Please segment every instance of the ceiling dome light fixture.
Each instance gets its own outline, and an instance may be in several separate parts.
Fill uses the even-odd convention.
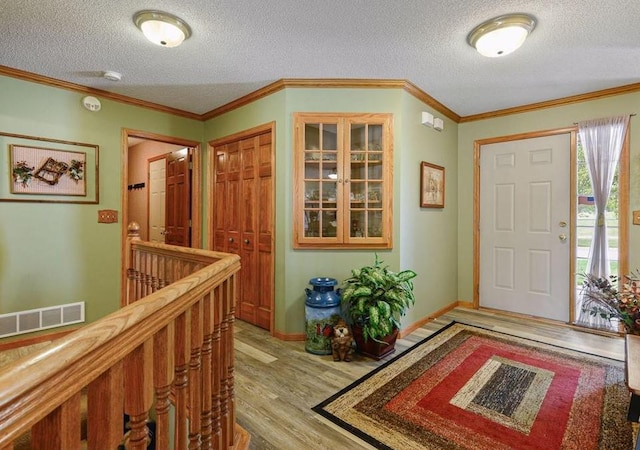
[[[191,35],[191,30],[188,24],[181,19],[171,14],[155,10],[144,10],[136,13],[133,18],[134,23],[143,33],[147,39],[155,44],[166,47],[175,47],[179,45]]]
[[[471,31],[467,37],[467,42],[481,54],[488,57],[498,57],[507,55],[518,49],[524,42],[527,37],[535,28],[536,22],[535,18],[526,14],[508,14],[491,19],[479,25]]]

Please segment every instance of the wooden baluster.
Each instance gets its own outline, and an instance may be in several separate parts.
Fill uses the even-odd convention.
[[[211,396],[212,406],[212,440],[214,449],[222,449],[221,396],[221,378],[222,355],[221,346],[222,302],[222,286],[220,285],[215,288],[212,306],[213,314],[212,355],[212,361],[211,365],[212,375],[212,380],[211,384],[212,392]]]
[[[125,295],[128,297],[124,301],[124,305],[132,303],[134,301],[135,283],[134,285],[135,274],[134,263],[135,259],[134,255],[135,251],[133,242],[140,241],[140,225],[136,222],[131,222],[128,226],[127,242],[126,246],[124,266],[127,270],[127,287]]]
[[[175,318],[175,342],[174,346],[175,354],[175,376],[174,381],[175,403],[175,434],[174,449],[187,449],[187,443],[188,432],[187,421],[187,399],[188,377],[188,366],[190,350],[189,348],[190,340],[190,310]]]
[[[202,404],[201,413],[202,421],[201,425],[202,447],[203,450],[213,450],[212,433],[212,384],[213,380],[212,373],[212,344],[214,329],[213,293],[207,293],[203,299],[203,334],[202,357]]]
[[[235,434],[235,402],[234,375],[235,357],[234,334],[235,312],[235,308],[237,300],[237,280],[235,275],[223,283],[229,283],[229,301],[227,305],[229,312],[229,325],[228,358],[228,372],[229,376],[227,384],[227,388],[229,401],[229,446],[233,446]]]
[[[172,324],[160,330],[154,337],[154,384],[156,392],[156,402],[155,406],[156,418],[156,449],[166,449],[170,448],[170,435],[169,410],[171,406],[171,402],[169,397],[174,374],[174,331],[173,324]]]
[[[141,270],[140,268],[141,276],[141,289],[140,298],[144,298],[149,293],[148,288],[148,280],[149,276],[148,274],[149,266],[148,268],[149,252],[144,252],[141,256]]]
[[[180,279],[181,277],[180,264],[179,266],[180,261],[175,259],[171,259],[171,275],[170,282],[174,282]]]
[[[134,283],[135,281],[134,296],[133,301],[135,302],[141,298],[141,280],[142,276],[141,269],[142,251],[137,251],[134,256],[135,278]]]
[[[89,449],[115,448],[122,442],[123,436],[124,383],[123,362],[119,361],[110,369],[105,372],[92,382],[88,387],[87,416],[87,443]]]
[[[202,393],[201,386],[202,381],[201,370],[201,349],[203,337],[202,326],[202,301],[197,301],[191,308],[191,330],[190,337],[191,355],[189,363],[189,409],[190,413],[189,418],[189,450],[195,450],[200,449],[201,437],[201,407],[202,403],[201,398]]]
[[[229,368],[228,358],[229,342],[233,337],[229,335],[229,318],[228,314],[229,292],[229,286],[228,281],[223,282],[221,304],[222,313],[221,334],[221,356],[219,369],[221,373],[221,410],[220,414],[221,418],[221,437],[223,448],[227,447],[229,440],[229,392],[228,387],[229,375],[228,366]]]
[[[159,286],[159,263],[160,259],[159,255],[152,255],[152,261],[151,284],[151,291],[152,293],[157,291]]]
[[[81,423],[80,410],[81,394],[78,392],[35,425],[32,430],[31,446],[33,450],[80,450],[81,446]]]
[[[157,263],[158,271],[158,276],[157,289],[161,289],[167,285],[167,277],[166,270],[167,272],[166,257],[159,255],[158,258],[158,265]]]
[[[147,425],[148,413],[153,401],[153,352],[152,341],[150,340],[139,346],[124,358],[125,404],[125,413],[129,415],[129,421],[131,430],[128,439],[127,450],[146,450],[148,444],[149,432]]]

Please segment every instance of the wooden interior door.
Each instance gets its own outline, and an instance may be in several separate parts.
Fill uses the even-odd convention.
[[[239,274],[238,302],[235,315],[240,319],[271,331],[273,316],[274,265],[273,256],[273,172],[272,167],[273,153],[271,131],[257,134],[253,133],[247,137],[242,137],[214,146],[215,158],[215,197],[213,228],[214,250],[240,254],[242,267]]]
[[[165,232],[165,243],[168,244],[182,246],[190,246],[190,219],[191,213],[190,209],[191,201],[190,171],[191,149],[188,148],[167,154],[166,185],[166,209]]]

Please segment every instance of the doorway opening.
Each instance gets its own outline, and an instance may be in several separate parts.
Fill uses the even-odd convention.
[[[122,184],[121,261],[125,261],[127,227],[133,220],[140,225],[141,239],[199,248],[202,248],[201,217],[201,204],[198,200],[201,196],[200,179],[201,155],[199,142],[135,130],[123,129],[122,136]],[[121,304],[125,297],[126,269],[123,265],[121,272]]]

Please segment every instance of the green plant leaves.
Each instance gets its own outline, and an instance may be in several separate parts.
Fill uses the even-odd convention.
[[[374,265],[352,270],[352,277],[344,281],[342,296],[343,307],[352,323],[357,323],[363,327],[363,335],[366,340],[370,338],[380,342],[379,339],[391,334],[394,328],[400,328],[399,317],[405,314],[407,309],[415,303],[412,279],[418,275],[412,270],[404,270],[397,273],[390,270],[382,263],[377,254]]]

